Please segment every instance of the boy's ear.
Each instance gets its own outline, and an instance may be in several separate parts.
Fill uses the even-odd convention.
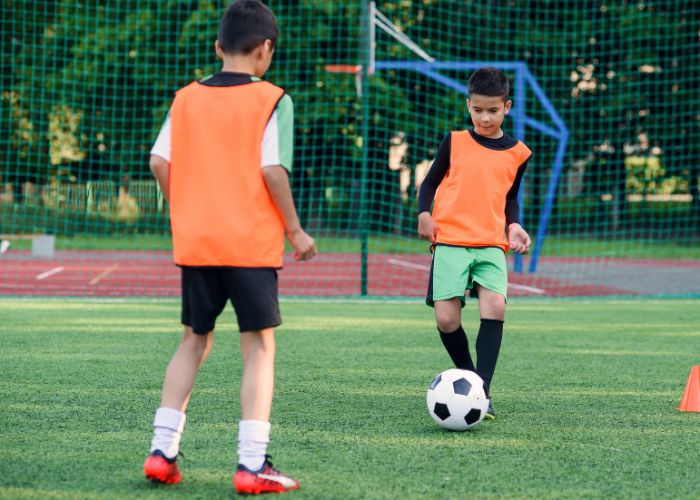
[[[256,59],[261,60],[265,59],[267,57],[271,57],[274,52],[275,46],[271,39],[266,39],[258,45],[251,53]]]
[[[223,60],[225,55],[220,43],[218,39],[216,39],[215,42],[215,51],[219,59]]]
[[[273,41],[269,39],[265,39],[262,45],[262,47],[265,54],[274,52],[275,47]]]
[[[511,101],[510,99],[505,102],[505,114],[508,114],[512,106],[512,99]]]

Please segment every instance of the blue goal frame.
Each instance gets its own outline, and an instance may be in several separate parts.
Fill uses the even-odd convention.
[[[485,66],[492,66],[501,70],[515,73],[514,98],[513,106],[509,115],[515,120],[515,138],[524,142],[526,127],[530,127],[558,141],[555,157],[535,240],[535,244],[529,266],[528,272],[532,274],[536,271],[554,201],[568,143],[569,131],[564,122],[527,66],[524,62],[449,62],[399,61],[374,61],[374,71],[387,70],[407,70],[414,71],[468,96],[468,89],[466,85],[439,72],[441,70],[449,70],[472,71]],[[554,127],[535,119],[527,114],[525,102],[525,87],[530,88],[554,124]],[[515,254],[514,272],[522,272],[522,256]],[[519,201],[522,201],[522,190],[519,194]]]

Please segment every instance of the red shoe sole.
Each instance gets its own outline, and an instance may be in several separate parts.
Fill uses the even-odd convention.
[[[240,478],[238,483],[238,485],[234,476],[233,486],[237,493],[254,495],[268,493],[281,493],[298,490],[300,484],[296,483],[294,486],[288,487],[273,481],[259,480],[244,477]]]
[[[153,456],[149,456],[144,464],[144,474],[147,479],[151,481],[166,484],[176,484],[181,482],[181,474],[175,463],[171,464],[161,457]]]
[[[247,489],[241,489],[235,488],[238,494],[242,494],[255,495],[269,493],[282,493],[289,492],[297,490],[300,486],[296,486],[286,489],[282,488],[278,489],[272,489],[254,488],[254,487]]]

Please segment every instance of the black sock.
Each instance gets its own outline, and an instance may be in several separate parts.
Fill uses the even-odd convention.
[[[469,350],[468,340],[461,324],[458,329],[450,333],[443,332],[438,328],[441,340],[454,364],[455,364],[456,368],[474,371],[475,369]]]
[[[487,393],[488,394],[491,381],[493,377],[500,349],[502,338],[504,322],[500,320],[486,319],[481,319],[480,328],[478,334],[476,343],[477,361],[477,374],[483,379]]]

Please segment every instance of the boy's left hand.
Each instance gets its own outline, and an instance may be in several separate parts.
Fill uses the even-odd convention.
[[[511,223],[508,228],[508,238],[510,249],[520,254],[528,254],[531,242],[530,238],[527,232],[523,229],[521,225],[516,223]]]
[[[317,254],[316,241],[302,229],[300,228],[287,233],[287,239],[295,250],[294,257],[296,261],[306,261],[311,259]]]

